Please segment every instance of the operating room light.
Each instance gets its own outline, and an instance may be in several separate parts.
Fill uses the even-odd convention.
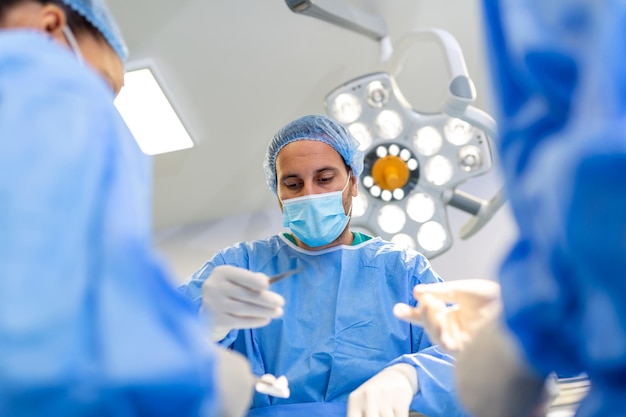
[[[349,125],[348,129],[352,135],[360,144],[359,149],[363,151],[371,146],[372,140],[372,135],[369,128],[365,124],[361,123],[354,123]]]
[[[115,104],[142,151],[146,154],[151,155],[161,154],[190,148],[194,146],[192,139],[174,110],[168,98],[159,85],[152,71],[148,68],[140,69],[126,72],[124,78],[124,86],[115,100]]]
[[[384,110],[379,113],[375,120],[375,124],[377,131],[381,138],[386,139],[393,139],[398,137],[401,133],[403,129],[403,123],[401,118],[399,114],[392,110]]]
[[[435,155],[427,160],[424,170],[425,178],[432,184],[440,186],[446,184],[452,177],[454,169],[450,160],[443,156],[439,155]]]
[[[438,222],[431,221],[423,224],[420,228],[417,237],[419,245],[427,251],[432,252],[438,251],[446,245],[447,235],[448,235],[444,227]]]
[[[478,199],[456,188],[473,177],[487,173],[492,167],[491,139],[496,133],[495,123],[489,115],[469,105],[475,98],[473,86],[467,72],[458,44],[448,33],[437,29],[430,29],[413,32],[395,48],[394,53],[380,71],[367,74],[344,83],[326,96],[326,112],[345,125],[359,142],[365,155],[363,172],[359,180],[359,196],[353,200],[353,214],[352,225],[407,247],[417,249],[430,259],[451,248],[452,240],[446,208],[451,205],[473,216],[460,231],[462,239],[471,236],[487,221],[504,201],[502,192],[490,201]],[[395,78],[411,41],[436,40],[444,47],[452,77],[440,112],[430,113],[420,112],[412,108],[400,90]]]
[[[429,220],[434,216],[436,207],[433,198],[429,194],[423,193],[417,193],[408,198],[406,211],[410,218],[419,223],[423,223]]]
[[[473,135],[473,130],[472,126],[468,123],[463,121],[456,118],[449,119],[444,128],[446,139],[451,143],[455,145],[463,145],[469,142]]]
[[[461,168],[462,169],[467,172],[471,172],[479,169],[482,164],[482,158],[480,150],[474,146],[464,146],[459,152],[458,163]]]
[[[416,249],[415,245],[415,241],[408,234],[402,233],[398,233],[391,238],[391,242],[403,247],[407,247],[412,249]]]
[[[414,140],[414,145],[418,153],[419,153],[425,156],[431,156],[437,153],[441,148],[443,141],[441,135],[438,130],[434,127],[430,126],[426,126],[421,128],[416,132]]]
[[[391,233],[396,233],[400,231],[404,226],[406,219],[405,212],[400,208],[394,205],[385,205],[380,209],[378,219],[379,225],[384,232]]]
[[[352,94],[346,93],[337,97],[333,103],[332,115],[341,123],[351,123],[358,119],[362,111],[362,106],[358,99]]]

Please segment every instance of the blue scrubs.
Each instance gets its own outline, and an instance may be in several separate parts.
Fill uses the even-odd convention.
[[[196,416],[215,411],[216,393],[213,383],[214,349],[205,337],[207,329],[170,282],[151,249],[150,168],[113,105],[113,94],[103,80],[89,68],[81,65],[70,51],[39,32],[3,29],[0,33],[0,415],[13,417],[100,416]]]
[[[264,240],[237,244],[218,253],[193,275],[189,283],[180,287],[198,310],[202,304],[201,286],[217,265],[232,265],[271,275],[299,267],[302,271],[272,285],[272,290],[285,297],[284,315],[263,328],[231,331],[222,342],[249,358],[254,374],[285,375],[289,380],[291,395],[287,400],[256,393],[249,416],[325,416],[345,416],[347,396],[364,382],[392,363],[410,363],[417,368],[420,389],[410,407],[430,417],[463,415],[455,399],[453,358],[432,346],[421,328],[397,319],[392,314],[393,305],[398,302],[416,305],[412,292],[414,285],[441,281],[423,256],[414,251],[402,250],[378,237],[353,246],[342,245],[318,251],[309,251],[299,248],[281,234]]]
[[[580,416],[622,416],[626,407],[626,59],[626,4],[622,1],[526,0],[500,1],[484,0],[490,60],[499,113],[500,139],[498,145],[512,208],[519,227],[519,238],[502,268],[501,277],[506,319],[513,332],[518,336],[531,364],[545,374],[553,370],[563,375],[587,372],[591,380],[591,392],[578,411]]]

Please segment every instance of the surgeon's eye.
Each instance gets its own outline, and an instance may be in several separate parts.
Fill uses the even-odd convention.
[[[333,176],[325,176],[317,178],[317,182],[322,185],[331,183],[334,178]]]
[[[288,180],[283,183],[286,188],[290,190],[296,190],[300,188],[302,186],[303,182],[298,180]]]

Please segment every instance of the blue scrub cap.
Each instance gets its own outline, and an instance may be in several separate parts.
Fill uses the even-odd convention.
[[[104,0],[62,0],[62,2],[85,18],[90,23],[102,34],[105,39],[122,61],[125,61],[128,55],[128,50],[117,25]]]
[[[355,177],[359,177],[363,169],[363,152],[359,150],[359,144],[344,126],[329,117],[321,115],[308,115],[292,121],[275,134],[268,147],[263,166],[267,184],[272,192],[277,193],[276,172],[276,158],[281,149],[289,143],[300,140],[318,140],[331,146],[341,155],[345,162],[352,170]]]

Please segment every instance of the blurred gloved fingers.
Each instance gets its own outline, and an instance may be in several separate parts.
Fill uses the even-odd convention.
[[[210,275],[210,279],[223,280],[231,282],[241,287],[247,288],[251,290],[262,291],[269,288],[269,278],[265,274],[254,272],[241,268],[229,265],[221,265],[214,268]]]
[[[285,304],[284,298],[280,295],[269,290],[257,291],[242,287],[235,284],[227,283],[215,294],[216,298],[215,302],[219,302],[223,309],[232,309],[233,306],[244,304],[248,305],[252,308],[256,307],[262,309],[273,309],[281,307]],[[202,290],[206,297],[211,297],[210,292],[212,288],[209,284]]]
[[[419,301],[425,294],[429,294],[442,301],[448,303],[461,303],[465,302],[482,303],[492,301],[499,300],[500,296],[500,284],[494,281],[483,279],[466,279],[462,280],[451,281],[428,284],[420,284],[414,287],[413,291],[415,299]]]
[[[414,308],[407,304],[403,303],[396,303],[393,308],[393,313],[396,317],[400,319],[420,326],[424,326],[424,321],[422,313],[419,308]]]
[[[265,326],[274,318],[280,317],[283,313],[282,309],[277,309],[276,311],[271,313],[272,314],[257,316],[250,316],[239,314],[217,313],[212,316],[214,322],[221,323],[228,323],[228,327],[232,329],[255,328]]]

